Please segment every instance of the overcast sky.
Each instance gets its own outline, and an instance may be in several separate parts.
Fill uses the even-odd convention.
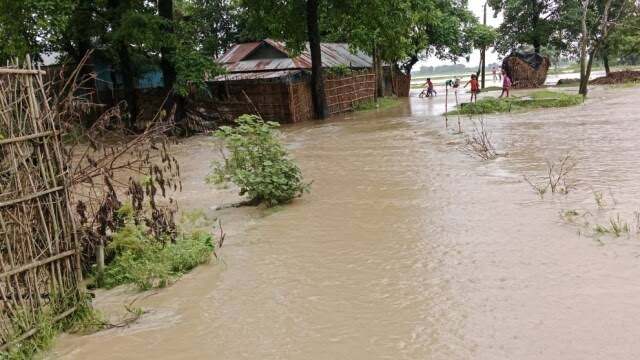
[[[485,3],[485,0],[469,0],[469,7],[482,23],[483,13],[483,7]],[[450,61],[444,61],[434,58],[429,58],[424,61],[418,62],[414,68],[417,70],[422,66],[435,66],[449,64],[454,64]],[[469,63],[463,57],[457,62],[464,64],[469,67],[477,67],[480,59],[480,51],[476,50],[471,55]],[[492,9],[488,7],[487,10],[487,24],[491,26],[496,27],[500,25],[502,21],[502,16],[500,13],[497,18],[494,18]],[[493,52],[493,48],[487,51],[486,58],[487,64],[499,62],[497,54]]]

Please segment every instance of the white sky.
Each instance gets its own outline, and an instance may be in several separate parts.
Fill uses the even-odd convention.
[[[447,60],[443,61],[432,56],[424,61],[419,61],[414,67],[414,69],[419,70],[421,66],[435,66],[453,64],[453,62]],[[483,13],[483,7],[485,3],[485,0],[469,0],[469,8],[478,18],[482,23]],[[489,7],[487,7],[487,25],[494,27],[498,27],[502,22],[502,14],[498,14],[497,18],[493,18],[494,11]],[[464,64],[469,67],[477,67],[480,59],[480,51],[476,50],[471,54],[469,63],[465,58],[460,58],[459,63]],[[496,63],[498,62],[498,54],[494,53],[492,49],[488,49],[486,55],[486,60],[487,64]]]

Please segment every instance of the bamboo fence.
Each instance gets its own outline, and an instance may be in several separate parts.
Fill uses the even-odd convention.
[[[354,73],[353,75],[347,76],[343,76],[325,80],[325,91],[330,114],[333,115],[354,110],[360,104],[364,102],[373,100],[375,96],[375,88],[376,78],[374,73]]]
[[[0,351],[36,333],[39,314],[46,309],[53,312],[53,320],[60,320],[72,313],[79,298],[78,285],[81,278],[78,240],[72,219],[67,186],[67,166],[56,126],[58,117],[50,105],[43,82],[44,71],[34,67],[28,59],[21,68],[0,68],[0,300]],[[62,307],[58,299],[66,299]]]

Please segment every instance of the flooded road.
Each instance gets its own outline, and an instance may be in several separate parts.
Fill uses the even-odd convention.
[[[566,224],[558,215],[564,208],[592,214],[590,220],[605,222],[617,213],[632,224],[634,210],[640,210],[640,157],[637,88],[594,89],[587,105],[522,114],[491,115],[485,118],[498,151],[509,155],[484,163],[459,152],[464,136],[444,127],[442,99],[409,99],[397,108],[354,114],[326,122],[305,124],[284,128],[285,138],[307,179],[313,180],[312,193],[278,210],[228,209],[221,213],[228,236],[220,254],[222,260],[197,269],[169,288],[144,297],[135,304],[149,311],[136,324],[87,336],[64,335],[50,357],[62,359],[580,359],[637,359],[640,355],[640,305],[640,241],[634,234],[618,238],[586,236],[582,225]],[[232,190],[214,190],[203,183],[212,151],[208,139],[200,136],[178,146],[185,186],[179,200],[182,208],[211,208],[233,200]],[[577,189],[564,196],[538,197],[522,178],[544,173],[546,161],[568,154],[574,158]],[[116,307],[134,296],[123,290],[98,295],[98,304],[104,308]],[[612,194],[605,209],[596,208],[593,191]],[[463,130],[471,130],[470,120],[462,119]]]

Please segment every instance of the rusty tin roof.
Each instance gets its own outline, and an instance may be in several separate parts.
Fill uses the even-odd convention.
[[[268,45],[288,56],[289,52],[284,43],[268,39],[258,42],[244,43],[234,45],[230,50],[217,60],[224,65],[228,73],[243,72],[277,71],[297,69],[311,69],[311,58],[308,43],[305,51],[294,57],[290,57],[244,60],[262,45]],[[323,67],[346,66],[354,68],[367,68],[372,67],[372,58],[368,55],[360,51],[352,51],[347,43],[322,43],[321,46]]]

